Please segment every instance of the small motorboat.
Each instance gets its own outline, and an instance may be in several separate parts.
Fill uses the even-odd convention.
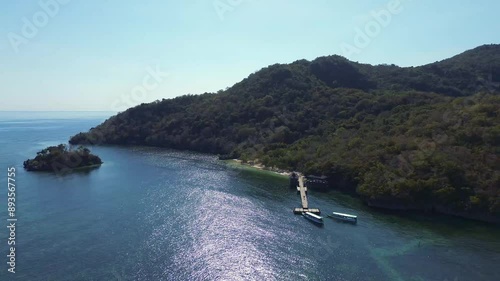
[[[311,221],[317,224],[323,225],[323,217],[320,216],[309,212],[305,212],[301,214],[303,215],[302,216]]]
[[[357,216],[348,214],[341,213],[335,212],[334,211],[330,217],[329,215],[329,217],[343,221],[348,222],[355,223],[353,224],[357,223]]]

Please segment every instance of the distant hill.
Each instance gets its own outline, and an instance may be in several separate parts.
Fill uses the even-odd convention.
[[[109,144],[158,146],[219,154],[224,158],[257,159],[267,166],[330,176],[333,187],[360,194],[369,205],[400,209],[426,209],[500,222],[500,45],[485,45],[445,60],[418,67],[400,67],[393,65],[372,65],[356,63],[339,56],[320,57],[312,61],[299,60],[289,64],[277,64],[264,68],[224,91],[179,97],[138,106],[117,115],[87,133],[81,133],[71,138],[71,144]]]

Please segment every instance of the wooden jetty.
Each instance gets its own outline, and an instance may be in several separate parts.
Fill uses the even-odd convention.
[[[297,186],[297,190],[299,191],[301,199],[302,208],[295,208],[294,211],[295,214],[301,214],[304,212],[308,212],[316,214],[320,214],[321,213],[319,209],[315,208],[309,208],[309,206],[307,196],[307,187],[305,184],[304,180],[304,176],[300,176],[298,181],[299,185]]]

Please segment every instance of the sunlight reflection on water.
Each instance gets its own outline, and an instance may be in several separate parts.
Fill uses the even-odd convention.
[[[325,194],[311,191],[310,202],[324,212],[339,211],[357,214],[360,218],[358,225],[345,224],[327,219],[324,227],[318,228],[300,216],[293,215],[291,210],[300,203],[296,192],[289,189],[287,180],[264,173],[229,167],[217,160],[216,156],[154,148],[103,146],[91,150],[103,158],[105,165],[87,174],[73,174],[60,179],[50,174],[28,173],[22,170],[22,162],[44,147],[67,141],[69,136],[99,124],[103,120],[83,121],[57,119],[63,129],[31,130],[11,130],[8,138],[1,138],[1,166],[18,165],[20,182],[19,194],[23,225],[19,235],[24,237],[19,247],[24,267],[13,280],[338,280],[452,280],[458,275],[463,280],[499,280],[500,237],[498,228],[451,218],[405,217],[368,208],[354,198],[335,192]],[[0,193],[0,202],[6,202],[6,193]],[[4,272],[0,271],[0,280],[9,280]],[[34,127],[37,123],[14,125]],[[0,215],[0,219],[6,220],[5,210]],[[0,124],[1,129],[12,125]],[[6,243],[0,245],[6,251]]]

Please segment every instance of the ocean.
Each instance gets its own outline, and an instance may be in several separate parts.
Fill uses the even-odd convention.
[[[287,178],[270,173],[235,166],[219,160],[213,155],[157,148],[108,146],[90,147],[105,163],[98,169],[63,175],[23,171],[22,163],[45,147],[67,142],[70,136],[96,126],[113,114],[105,112],[0,112],[0,222],[5,225],[0,232],[0,280],[272,280],[434,280],[438,281],[487,280],[500,280],[500,227],[451,217],[385,212],[366,207],[357,199],[335,191],[324,193],[309,191],[310,206],[320,208],[324,214],[334,211],[358,214],[358,225],[342,223],[326,218],[324,227],[318,227],[291,211],[301,203],[296,191],[289,189]],[[8,203],[8,170],[13,166],[16,170],[15,274],[9,272],[10,237]]]

